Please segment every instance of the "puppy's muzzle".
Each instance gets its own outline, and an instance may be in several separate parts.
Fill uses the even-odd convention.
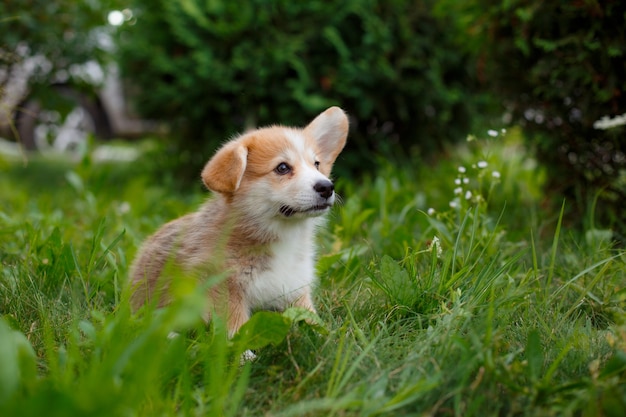
[[[288,205],[284,205],[279,208],[279,212],[286,217],[290,217],[297,213],[305,213],[313,216],[322,214],[328,210],[332,205],[334,200],[332,198],[334,195],[334,184],[328,180],[320,180],[313,185],[314,190],[318,196],[317,203],[307,207],[293,207]]]

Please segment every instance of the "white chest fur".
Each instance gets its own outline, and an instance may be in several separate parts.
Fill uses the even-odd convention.
[[[273,308],[282,309],[297,299],[305,292],[309,292],[315,278],[314,271],[314,248],[313,241],[314,221],[307,221],[297,227],[290,227],[282,231],[280,240],[272,244],[270,248],[270,258],[266,269],[254,271],[246,289],[246,293],[249,304],[252,308]]]

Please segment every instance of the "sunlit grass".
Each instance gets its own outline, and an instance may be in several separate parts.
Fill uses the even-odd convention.
[[[98,163],[88,157],[79,162],[34,160],[27,166],[3,159],[0,168],[0,415],[277,415],[281,416],[408,415],[620,415],[626,412],[626,254],[611,241],[610,231],[591,227],[581,232],[569,230],[561,213],[546,213],[541,209],[543,173],[520,145],[517,131],[480,136],[432,162],[415,157],[410,167],[383,162],[377,175],[356,180],[337,179],[343,203],[332,212],[327,230],[321,232],[318,268],[320,283],[315,296],[323,326],[310,326],[300,311],[258,314],[241,337],[229,342],[220,321],[206,327],[198,317],[205,305],[200,289],[187,291],[170,308],[133,315],[128,308],[126,282],[129,263],[142,240],[164,222],[193,209],[206,197],[200,187],[182,192],[173,182],[148,176],[149,163]],[[241,352],[256,348],[257,360],[240,366]]]

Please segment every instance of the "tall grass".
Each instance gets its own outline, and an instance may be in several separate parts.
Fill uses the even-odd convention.
[[[471,141],[435,163],[416,159],[411,166],[400,167],[382,161],[378,175],[357,181],[338,180],[337,186],[345,202],[332,213],[327,230],[320,234],[319,287],[315,296],[321,321],[299,310],[257,313],[236,339],[228,340],[220,319],[206,326],[199,318],[205,302],[201,288],[187,288],[170,307],[158,310],[148,306],[138,315],[128,310],[126,280],[129,263],[142,239],[164,222],[196,207],[204,197],[200,189],[180,193],[172,183],[161,186],[143,173],[143,164],[95,164],[88,158],[78,163],[34,159],[27,167],[5,160],[1,164],[0,197],[0,415],[181,415],[294,416],[459,415],[623,415],[626,411],[626,254],[611,241],[610,231],[595,229],[592,217],[585,232],[570,231],[562,213],[544,213],[541,208],[542,173],[520,146],[516,131],[492,139]],[[241,363],[244,350],[254,349],[258,359]]]

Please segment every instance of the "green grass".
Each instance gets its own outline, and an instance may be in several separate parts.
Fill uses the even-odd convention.
[[[310,317],[300,310],[256,314],[239,336],[229,342],[219,319],[207,327],[198,318],[205,304],[200,288],[182,288],[174,305],[157,311],[148,307],[141,315],[130,314],[126,284],[128,267],[141,240],[166,221],[193,209],[206,197],[200,186],[184,192],[167,176],[150,176],[149,162],[96,164],[88,158],[78,163],[32,158],[26,167],[20,161],[0,160],[0,416],[76,415],[355,416],[464,415],[624,415],[626,411],[626,253],[612,242],[610,231],[595,229],[591,213],[584,232],[570,230],[562,214],[542,211],[542,172],[520,146],[517,131],[494,139],[473,141],[449,151],[435,162],[414,157],[409,167],[382,162],[377,175],[355,181],[337,180],[343,203],[333,211],[327,229],[320,234],[319,285],[315,298],[323,324],[309,325]],[[241,365],[239,357],[245,349],[256,349],[257,360]],[[167,337],[175,329],[179,337]]]

